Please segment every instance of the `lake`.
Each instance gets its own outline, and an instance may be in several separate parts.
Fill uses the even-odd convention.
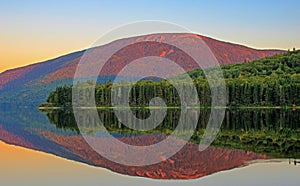
[[[87,117],[91,126],[87,126],[84,130],[79,130],[72,111],[62,110],[54,110],[42,112],[35,108],[22,108],[6,106],[2,106],[0,114],[0,140],[12,144],[52,154],[61,157],[91,165],[105,168],[124,175],[161,179],[191,179],[203,177],[222,171],[228,170],[247,165],[248,161],[263,160],[267,161],[271,159],[278,158],[296,160],[300,158],[300,142],[299,121],[300,111],[289,109],[227,109],[225,115],[221,128],[217,136],[212,145],[202,152],[199,152],[198,144],[204,131],[210,112],[208,109],[201,109],[194,111],[200,113],[196,130],[190,140],[180,151],[170,158],[161,157],[162,161],[158,164],[137,167],[133,166],[121,165],[107,159],[96,152],[89,145],[81,135],[85,135],[97,138],[97,139],[106,140],[102,132],[103,128],[97,126],[89,116],[91,116],[88,109],[84,109],[79,113],[75,113]],[[130,129],[118,121],[112,109],[98,110],[98,114],[110,134],[122,142],[138,146],[155,144],[166,139],[169,134],[176,128],[176,124],[180,116],[180,111],[176,109],[168,109],[165,118],[158,126],[151,130],[142,132]],[[133,110],[133,113],[139,118],[144,119],[149,117],[149,110]],[[144,161],[143,157],[137,157],[139,161]],[[129,157],[132,154],[124,154]],[[117,156],[122,157],[119,153]]]

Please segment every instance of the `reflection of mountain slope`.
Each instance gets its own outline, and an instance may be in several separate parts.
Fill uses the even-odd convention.
[[[264,155],[254,153],[241,150],[233,150],[211,147],[203,152],[198,152],[198,145],[190,143],[174,156],[167,160],[162,156],[163,162],[154,165],[142,167],[133,167],[123,166],[112,162],[104,158],[95,152],[77,132],[66,129],[57,129],[55,125],[51,124],[48,120],[46,115],[33,108],[25,109],[7,107],[0,112],[0,139],[8,143],[18,145],[52,154],[69,159],[82,162],[89,164],[107,168],[113,171],[128,175],[156,178],[168,179],[166,178],[180,179],[197,178],[223,170],[230,169],[244,165],[246,161],[269,158]],[[138,145],[145,144],[153,144],[164,139],[165,135],[149,135],[130,137],[123,137],[121,140],[126,143]],[[71,122],[73,120],[65,119]]]
[[[300,157],[300,141],[299,137],[300,131],[297,125],[300,114],[300,110],[278,109],[272,109],[240,109],[226,110],[224,119],[219,132],[212,145],[213,146],[222,148],[237,149],[254,152],[260,154],[265,154],[277,158],[281,158]],[[96,122],[98,116],[93,114],[92,110],[83,109],[76,113],[77,117],[84,121],[90,122],[80,122],[80,127],[78,128],[73,112],[64,110],[52,110],[46,113],[50,122],[55,125],[58,129],[62,129],[66,131],[75,131],[82,134],[95,135],[98,137],[103,136],[104,127],[115,137],[133,136],[137,136],[145,134],[168,134],[176,129],[180,116],[180,110],[176,109],[169,109],[161,124],[154,129],[146,132],[142,131],[132,130],[123,124],[121,124],[115,114],[113,109],[102,110],[98,110],[99,115],[99,119],[103,122],[103,126]],[[200,117],[197,124],[196,133],[191,137],[190,141],[194,143],[199,143],[202,137],[203,131],[207,124],[210,114],[210,110],[204,109],[200,109]],[[146,118],[149,114],[148,110],[139,109],[137,110],[132,109],[133,114],[139,118]],[[138,145],[142,142],[126,139],[126,143],[133,145]],[[187,124],[195,121],[190,117],[186,117],[190,119],[185,122],[185,128],[188,128]],[[131,113],[123,113],[123,117],[129,118]],[[142,145],[151,145],[150,141],[143,141]],[[166,136],[161,136],[160,140],[164,140]],[[182,134],[189,134],[182,131]],[[190,130],[194,130],[192,127]]]
[[[35,106],[46,100],[48,94],[55,89],[56,86],[66,84],[71,84],[76,67],[84,51],[80,51],[51,60],[45,62],[32,65],[7,71],[0,74],[0,103],[5,103],[10,104],[15,102],[19,104],[27,105],[30,104]],[[245,61],[250,61],[283,52],[278,50],[257,50],[239,45],[219,41],[209,38],[192,34],[155,34],[151,35],[122,39],[97,48],[100,54],[110,48],[116,48],[122,43],[138,42],[142,39],[154,39],[159,42],[163,42],[164,40],[185,42],[187,45],[198,41],[195,39],[201,37],[205,41],[221,64],[234,63],[239,63]],[[193,63],[192,59],[186,56],[179,50],[174,47],[152,42],[146,44],[140,43],[131,47],[126,47],[119,51],[118,55],[114,55],[106,66],[105,70],[101,72],[102,77],[100,81],[105,82],[113,79],[117,72],[125,65],[131,61],[131,60],[150,55],[155,56],[163,56],[179,63],[185,70],[192,70],[198,67]]]
[[[97,153],[90,147],[87,144],[84,139],[80,136],[61,135],[48,131],[42,130],[38,132],[46,138],[63,146],[78,156],[86,160],[91,164],[107,168],[113,171],[128,175],[146,177],[160,179],[186,179],[197,178],[224,170],[226,170],[245,165],[247,161],[259,159],[264,159],[268,158],[267,156],[241,150],[234,150],[211,147],[202,152],[198,151],[199,147],[195,144],[189,143],[175,155],[169,159],[167,159],[162,156],[162,162],[154,165],[137,167],[121,165],[110,161],[104,158]],[[121,140],[124,142],[129,142],[133,140],[142,144],[153,144],[159,142],[163,137],[160,135],[142,135],[144,136],[125,137]],[[132,156],[137,158],[137,161],[143,161],[144,157],[136,157],[135,154],[126,154],[126,156]]]
[[[27,109],[15,107],[0,108],[0,140],[1,140],[7,143],[45,152],[57,155],[61,157],[65,157],[70,159],[78,161],[85,162],[84,160],[65,149],[64,147],[56,143],[45,138],[39,134],[34,131],[38,129],[43,129],[51,131],[60,132],[66,134],[66,131],[58,131],[55,126],[50,125],[46,115],[42,113],[35,108],[27,108]],[[68,130],[67,134],[72,134],[74,133]]]
[[[26,140],[25,139],[21,137],[11,133],[4,129],[2,125],[0,123],[0,138],[1,140],[6,142],[10,142],[17,145],[24,147],[30,148],[34,148],[34,146]]]

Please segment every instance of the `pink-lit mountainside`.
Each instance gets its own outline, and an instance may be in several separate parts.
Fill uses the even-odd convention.
[[[112,56],[108,64],[105,65],[105,70],[101,72],[101,77],[98,78],[98,83],[104,83],[113,79],[124,66],[132,61],[132,60],[147,56],[156,56],[165,57],[177,63],[186,70],[189,71],[199,68],[190,57],[183,54],[183,52],[170,45],[159,44],[166,40],[171,41],[177,40],[188,45],[194,42],[198,42],[200,37],[206,43],[220,64],[224,64],[241,63],[245,61],[251,61],[284,52],[280,50],[259,50],[236,44],[220,41],[207,37],[194,34],[153,34],[151,35],[141,36],[117,40],[97,48],[99,56],[109,48],[117,47],[122,44],[148,40],[154,40],[157,42],[141,42],[131,47],[126,47],[119,51],[117,55]],[[27,66],[6,71],[0,74],[0,103],[5,104],[14,104],[30,106],[36,106],[45,101],[50,92],[54,90],[58,86],[65,84],[70,85],[74,76],[75,71],[80,60],[85,51],[81,51],[69,54],[43,62]]]

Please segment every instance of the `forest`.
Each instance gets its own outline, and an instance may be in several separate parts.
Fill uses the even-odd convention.
[[[221,65],[222,72],[225,80],[226,87],[227,107],[257,107],[262,106],[279,107],[298,107],[300,104],[300,50],[287,51],[285,54],[279,54],[250,62],[246,62],[239,64],[231,64]],[[95,97],[96,107],[112,107],[111,100],[121,95],[128,95],[125,91],[129,91],[129,105],[133,107],[147,107],[151,99],[155,97],[159,97],[163,99],[168,107],[180,107],[180,95],[185,92],[177,92],[176,88],[168,81],[163,79],[155,80],[144,79],[139,81],[134,84],[132,82],[124,81],[114,84],[110,81],[106,83],[95,85],[95,81],[80,82],[76,85],[72,86],[63,86],[57,87],[55,91],[51,92],[46,102],[41,104],[40,107],[72,107],[72,88],[80,87],[77,93],[82,97]],[[201,107],[209,107],[211,104],[211,94],[210,87],[204,72],[201,68],[187,73],[193,79],[193,85],[181,81],[181,75],[174,77],[187,90],[195,85],[197,92]],[[79,100],[75,100],[76,106],[82,106]],[[215,71],[216,67],[210,67],[206,70]],[[95,92],[91,92],[91,86],[95,86]],[[212,86],[218,86],[217,82]],[[113,86],[117,87],[112,90]]]

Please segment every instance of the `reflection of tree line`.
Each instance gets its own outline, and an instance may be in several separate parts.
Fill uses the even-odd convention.
[[[113,109],[99,110],[96,116],[93,111],[88,109],[84,109],[76,113],[78,119],[80,123],[81,132],[88,132],[81,130],[87,129],[91,135],[91,130],[95,133],[99,130],[104,130],[103,126],[99,122],[98,117],[103,124],[106,129],[113,132],[118,131],[127,131],[126,133],[130,132],[135,133],[139,131],[131,130],[125,125],[120,122],[114,113]],[[79,131],[74,115],[73,111],[63,110],[51,110],[47,115],[51,123],[55,124],[59,128],[69,129]],[[153,130],[148,133],[158,131],[162,132],[166,130],[172,130],[176,127],[176,123],[178,123],[180,115],[180,110],[173,110],[173,112],[168,111],[166,117],[162,123]],[[135,116],[140,119],[144,119],[149,118],[150,114],[149,110],[145,109],[146,110],[132,110]],[[186,122],[192,122],[188,120],[193,118],[186,118]],[[133,125],[133,127],[138,128],[138,126]],[[121,116],[125,118],[128,116]],[[123,114],[127,114],[125,111]]]
[[[266,110],[227,110],[223,122],[221,130],[212,145],[223,147],[250,150],[255,152],[264,153],[278,157],[295,157],[300,156],[300,141],[299,110],[294,111],[288,110],[264,109]],[[115,115],[114,110],[108,109],[98,110],[97,115],[90,113],[93,111],[86,109],[76,113],[81,122],[80,131],[87,134],[93,135],[105,128],[110,132],[118,133],[126,136],[130,135],[146,133],[161,133],[170,134],[176,127],[180,117],[180,110],[176,109],[168,109],[167,114],[163,122],[154,129],[146,132],[139,131],[130,129],[121,123]],[[75,130],[79,133],[79,130],[72,112],[61,110],[53,110],[47,114],[50,121],[60,128]],[[199,143],[209,118],[210,110],[205,109],[201,109],[196,131],[191,138],[191,142]],[[149,110],[132,110],[136,117],[142,119],[149,117]],[[190,123],[195,122],[193,117],[188,117],[184,119],[186,123]],[[98,115],[104,126],[99,125],[97,119]],[[192,126],[187,126],[184,130],[193,130]]]
[[[74,131],[77,131],[78,135],[80,132],[76,123],[73,112],[70,111],[54,110],[50,112],[47,112],[47,115],[50,121],[50,123],[55,124],[57,128],[62,129],[68,130],[67,129]]]
[[[272,109],[266,109],[262,110],[252,109],[240,109],[238,110],[226,110],[225,117],[222,124],[222,129],[227,130],[263,130],[276,130],[278,131],[284,129],[299,129],[300,117],[299,110],[291,111],[292,110]],[[85,127],[97,126],[97,121],[96,116],[100,118],[105,127],[114,129],[116,128],[125,129],[126,127],[119,122],[115,114],[113,109],[102,109],[98,110],[98,115],[93,115],[91,109],[83,109],[77,112],[78,118],[84,119],[88,120],[81,122],[88,125]],[[58,128],[71,128],[77,127],[73,112],[71,111],[58,109],[47,112],[48,117],[52,123],[57,125]],[[163,122],[154,130],[161,130],[165,129],[174,130],[179,120],[181,111],[180,109],[167,109],[167,114]],[[198,120],[197,129],[201,130],[206,127],[210,113],[210,109],[201,109],[194,112],[199,112],[200,116]],[[147,109],[136,109],[131,111],[137,118],[144,119],[148,118],[151,112]],[[184,121],[189,121],[187,117]]]

